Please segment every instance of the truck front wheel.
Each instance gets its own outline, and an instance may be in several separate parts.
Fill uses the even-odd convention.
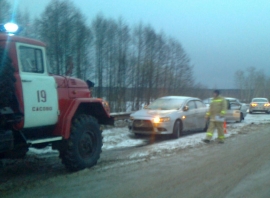
[[[65,151],[61,151],[60,157],[62,158],[62,162],[68,170],[72,171],[76,171],[80,170],[94,166],[97,162],[100,156],[102,145],[102,137],[100,129],[96,119],[91,116],[85,115],[81,115],[76,117],[72,124],[71,133],[69,138],[67,141],[67,146]]]

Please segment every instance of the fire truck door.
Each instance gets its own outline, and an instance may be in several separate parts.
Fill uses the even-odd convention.
[[[45,48],[43,47],[36,46],[17,43],[16,46],[19,66],[22,86],[24,105],[24,128],[44,126],[52,125],[56,123],[58,119],[58,103],[57,90],[56,83],[53,77],[48,75],[48,72],[46,67]]]

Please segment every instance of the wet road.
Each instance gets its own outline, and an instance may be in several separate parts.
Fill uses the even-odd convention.
[[[106,169],[99,168],[89,169],[76,173],[68,175],[61,175],[47,179],[43,181],[39,181],[36,185],[26,186],[20,189],[16,192],[10,192],[4,197],[89,197],[93,198],[106,197],[209,197],[270,197],[270,146],[269,142],[270,138],[270,125],[268,124],[252,129],[245,129],[238,136],[227,139],[226,144],[219,144],[215,142],[195,148],[177,151],[174,155],[160,157],[155,159],[140,161],[136,163],[121,165],[112,168]]]

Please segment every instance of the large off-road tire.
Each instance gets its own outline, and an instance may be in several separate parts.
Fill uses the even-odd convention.
[[[96,164],[100,156],[102,145],[102,137],[100,129],[96,119],[90,116],[86,115],[79,115],[74,119],[72,124],[70,137],[67,141],[67,145],[66,150],[60,152],[60,157],[62,158],[62,162],[68,170],[72,171],[76,171],[81,170],[85,168],[90,168]]]
[[[172,137],[176,139],[178,139],[181,135],[182,137],[182,124],[180,120],[176,120],[174,124],[173,132]]]
[[[20,159],[25,158],[26,155],[28,151],[28,147],[25,146],[25,147],[18,148],[14,150],[10,151],[8,151],[8,152],[4,154],[4,158],[9,159]]]

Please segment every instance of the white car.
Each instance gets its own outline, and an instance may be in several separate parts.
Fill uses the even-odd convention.
[[[269,114],[270,112],[270,104],[267,98],[253,98],[250,104],[249,111],[250,115],[251,114],[254,112],[264,112]]]
[[[207,122],[205,119],[205,115],[207,111],[207,107],[199,98],[179,96],[167,96],[158,99],[153,102],[147,107],[132,114],[131,113],[129,128],[132,133],[137,134],[172,134],[176,138],[180,137],[184,132],[191,131],[200,131],[206,130],[207,126]]]
[[[227,122],[241,122],[245,118],[247,114],[248,106],[245,104],[240,102],[238,99],[229,97],[224,97],[227,101],[228,107],[226,113],[225,118]],[[210,104],[212,100],[212,98],[208,98],[203,100],[203,102],[209,107]]]

